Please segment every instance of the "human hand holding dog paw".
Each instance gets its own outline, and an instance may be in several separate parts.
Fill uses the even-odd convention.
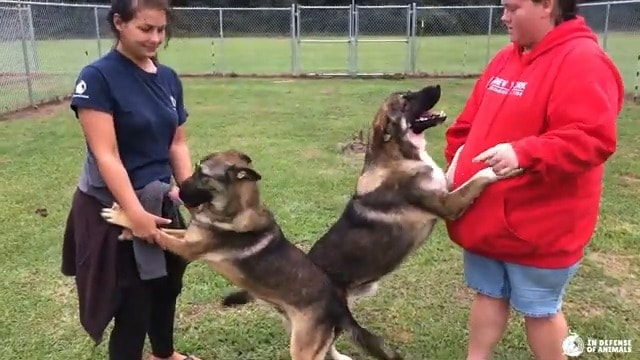
[[[150,243],[155,243],[159,236],[159,231],[157,225],[163,225],[170,224],[171,220],[160,217],[143,210],[129,215],[128,216],[131,222],[131,230],[134,236],[144,240]]]
[[[490,148],[475,157],[472,161],[475,162],[485,162],[485,164],[491,167],[498,176],[506,176],[513,173],[518,169],[519,165],[516,153],[511,145],[507,143],[502,143]]]

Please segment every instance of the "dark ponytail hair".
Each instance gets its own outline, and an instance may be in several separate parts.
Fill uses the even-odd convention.
[[[171,36],[170,25],[171,21],[171,8],[169,0],[112,0],[110,9],[107,16],[107,21],[116,39],[116,43],[113,45],[114,49],[120,39],[120,34],[115,25],[114,19],[114,15],[118,14],[122,20],[122,21],[127,22],[131,21],[139,10],[144,9],[162,10],[166,13],[167,19],[166,37],[165,39],[164,48],[168,47],[168,43]],[[153,56],[152,60],[155,64],[158,62],[157,56]]]

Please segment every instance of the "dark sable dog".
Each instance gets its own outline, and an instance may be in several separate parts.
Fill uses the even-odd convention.
[[[358,179],[355,191],[340,217],[314,245],[308,254],[311,260],[324,270],[350,301],[359,296],[375,294],[379,280],[396,269],[414,251],[429,238],[438,218],[455,219],[461,215],[481,193],[485,187],[500,179],[490,167],[481,170],[455,191],[451,191],[448,177],[426,152],[426,144],[423,133],[426,129],[442,124],[446,119],[446,114],[430,112],[441,97],[441,87],[437,86],[428,86],[417,92],[393,93],[383,102],[374,119],[362,171]],[[227,306],[239,305],[251,301],[251,295],[245,291],[237,291],[225,297],[223,304]],[[351,358],[340,353],[332,345],[331,354],[334,360],[347,360]]]
[[[309,260],[306,254],[287,240],[269,210],[261,204],[257,182],[261,179],[261,175],[253,169],[249,155],[232,150],[209,155],[198,164],[194,174],[180,186],[180,196],[191,213],[191,220],[186,230],[163,230],[158,245],[189,260],[203,260],[213,269],[235,285],[247,291],[252,296],[271,305],[284,316],[290,336],[290,353],[293,360],[322,360],[339,335],[344,331],[350,335],[352,340],[369,354],[380,360],[403,359],[400,355],[391,350],[386,349],[382,338],[361,327],[352,316],[344,295],[327,276],[323,271]],[[115,203],[112,208],[104,208],[101,216],[111,223],[130,230],[130,221]],[[131,231],[123,231],[123,238],[131,238]]]

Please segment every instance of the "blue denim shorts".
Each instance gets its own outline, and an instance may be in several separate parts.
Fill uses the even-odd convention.
[[[560,269],[545,269],[502,262],[464,251],[464,278],[468,287],[480,293],[490,297],[508,299],[512,308],[528,317],[546,317],[554,315],[560,311],[566,288],[579,266],[579,262],[569,267]]]

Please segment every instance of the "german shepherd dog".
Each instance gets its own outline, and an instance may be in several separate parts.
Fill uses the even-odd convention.
[[[313,246],[308,253],[309,258],[322,269],[347,296],[348,303],[360,296],[371,296],[376,292],[378,281],[396,269],[418,248],[429,238],[438,219],[457,219],[481,193],[486,186],[500,179],[490,167],[481,170],[457,189],[452,192],[450,177],[453,166],[445,173],[427,153],[423,132],[444,122],[447,117],[445,113],[430,111],[440,101],[441,89],[439,85],[425,87],[418,91],[396,92],[387,97],[378,110],[373,121],[362,170],[357,181],[356,188],[340,217]],[[250,292],[240,290],[227,295],[222,302],[225,307],[244,304],[252,300]],[[334,360],[350,360],[332,345],[330,352]],[[453,163],[457,161],[459,151]]]
[[[269,209],[262,205],[258,185],[261,176],[252,166],[251,157],[239,151],[229,150],[208,155],[197,164],[193,175],[181,184],[179,196],[191,213],[191,219],[186,230],[161,229],[161,237],[157,241],[161,247],[191,261],[202,260],[233,284],[245,290],[253,297],[271,305],[284,317],[286,328],[290,336],[290,355],[293,360],[323,360],[332,345],[343,331],[347,332],[355,343],[374,358],[382,360],[403,359],[396,351],[387,349],[383,339],[360,326],[353,317],[343,294],[323,271],[308,259],[305,253],[287,240]],[[111,208],[103,208],[102,217],[111,223],[123,227],[122,239],[131,239],[130,222],[117,203]]]

